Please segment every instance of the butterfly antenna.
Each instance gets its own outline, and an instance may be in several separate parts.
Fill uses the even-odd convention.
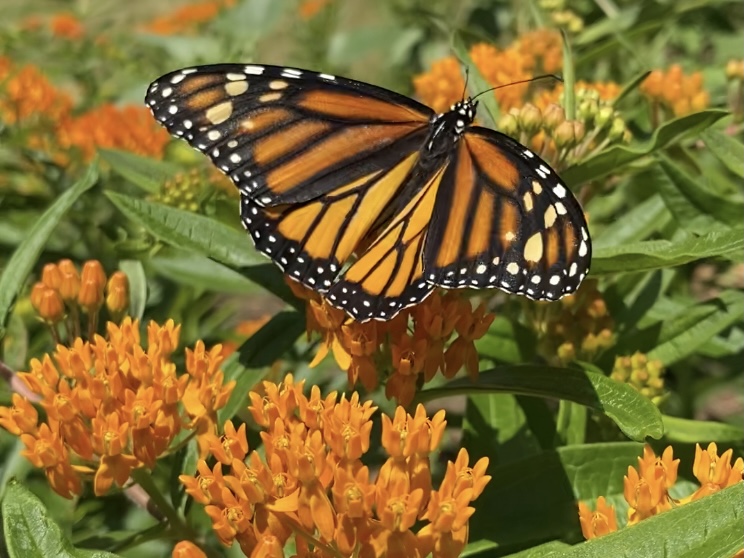
[[[466,65],[464,68],[465,72],[465,82],[463,90],[461,97],[461,101],[465,99],[465,95],[467,91],[468,84],[469,78],[469,66]]]
[[[521,80],[493,87],[486,90],[480,92],[476,95],[472,97],[473,100],[480,96],[484,94],[501,88],[523,83],[527,83],[549,78],[554,79],[560,82],[564,82],[560,76],[553,74],[545,74],[543,75],[537,76],[529,79]]]

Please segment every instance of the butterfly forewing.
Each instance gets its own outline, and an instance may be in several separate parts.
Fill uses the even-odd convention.
[[[387,150],[416,151],[419,143],[410,144],[410,138],[424,129],[432,113],[430,109],[408,98],[383,89],[330,75],[283,67],[229,64],[190,68],[164,75],[150,86],[145,100],[154,115],[173,135],[186,139],[191,145],[209,156],[215,165],[234,181],[242,193],[251,197],[255,203],[266,206],[307,201],[343,185],[350,171],[356,170],[359,176],[386,168],[390,159],[379,152]]]

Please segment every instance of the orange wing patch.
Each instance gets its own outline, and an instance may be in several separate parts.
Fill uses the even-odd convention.
[[[298,106],[327,116],[352,120],[399,122],[414,122],[419,124],[427,122],[427,115],[421,113],[404,106],[364,96],[325,90],[314,90],[304,93],[299,101]]]

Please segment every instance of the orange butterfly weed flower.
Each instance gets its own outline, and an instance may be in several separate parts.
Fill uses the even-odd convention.
[[[145,26],[145,30],[151,33],[162,35],[173,35],[183,33],[189,33],[197,30],[201,25],[210,21],[216,17],[223,9],[234,5],[234,0],[208,0],[206,1],[193,3],[182,6],[171,13],[157,18]]]
[[[0,61],[0,117],[8,124],[27,124],[33,120],[43,120],[50,123],[58,122],[67,116],[72,106],[72,101],[69,95],[58,90],[36,66],[26,65],[16,69],[7,58],[3,57]]]
[[[65,149],[78,148],[86,161],[91,159],[98,148],[107,148],[124,150],[141,155],[162,158],[166,146],[170,140],[169,134],[152,119],[147,108],[132,105],[119,107],[109,104],[104,104],[78,116],[72,117],[61,123],[58,129],[59,144]]]
[[[350,319],[343,311],[332,306],[316,293],[288,279],[287,283],[296,295],[307,300],[307,325],[308,337],[315,332],[321,333],[322,340],[311,366],[315,366],[331,351],[338,366],[347,372],[350,385],[354,386],[358,380],[368,391],[375,389],[381,380],[385,380],[385,393],[388,398],[394,398],[402,405],[408,405],[422,384],[432,379],[440,369],[451,379],[464,365],[472,378],[478,374],[478,360],[474,342],[485,334],[495,316],[485,312],[485,306],[481,305],[474,310],[468,300],[453,292],[444,295],[436,291],[421,303],[401,313],[388,322],[372,320],[362,323]],[[413,329],[409,334],[409,322]],[[456,339],[449,343],[455,333]]]
[[[596,509],[593,513],[585,502],[579,502],[579,517],[583,535],[587,540],[605,535],[618,530],[616,513],[614,506],[608,504],[604,496],[600,496],[597,500]]]
[[[59,13],[52,16],[50,23],[50,30],[54,36],[61,38],[73,40],[81,38],[84,34],[84,27],[78,18],[68,13]]]
[[[207,554],[196,545],[190,541],[183,540],[177,543],[174,548],[171,555],[172,558],[207,558]]]
[[[311,19],[317,15],[326,5],[330,4],[330,0],[302,0],[299,7],[299,11],[300,15],[303,19],[307,20]]]
[[[628,473],[624,478],[624,496],[629,505],[628,514],[628,525],[634,524],[641,520],[672,508],[672,500],[668,493],[668,489],[676,483],[679,459],[674,460],[671,446],[666,449],[661,458],[657,458],[650,446],[646,445],[643,451],[643,457],[638,457],[638,468],[628,467]]]
[[[528,83],[518,84],[514,82],[531,78],[537,71],[554,72],[562,67],[562,48],[560,36],[556,31],[541,29],[526,33],[504,49],[485,43],[475,43],[468,52],[474,64],[490,86],[510,85],[492,92],[503,111],[523,105],[530,86]],[[443,112],[462,98],[465,84],[462,75],[462,64],[454,57],[447,57],[433,63],[430,71],[414,77],[413,82],[416,93],[421,100],[438,112]]]
[[[439,491],[433,490],[428,457],[440,444],[446,424],[444,410],[429,418],[420,404],[412,416],[399,406],[393,418],[382,416],[383,445],[389,456],[374,480],[362,460],[371,446],[372,417],[376,409],[370,401],[361,402],[357,393],[339,396],[334,392],[323,397],[316,385],[306,397],[303,383],[288,375],[282,383],[263,382],[261,393],[250,391],[250,413],[262,429],[264,456],[253,450],[246,459],[238,457],[247,451],[243,435],[227,422],[220,443],[212,445],[219,460],[211,470],[203,459],[198,463],[196,476],[182,475],[180,479],[189,495],[204,506],[223,545],[238,542],[246,556],[282,556],[284,546],[293,538],[297,557],[324,555],[345,556],[366,555],[425,556],[427,546],[448,538],[467,543],[467,522],[474,509],[468,505],[481,494],[490,477],[484,474],[489,460],[481,459],[471,468],[466,450],[461,450],[455,463],[450,463]],[[436,530],[420,539],[414,531],[419,520],[436,522]],[[461,546],[450,545],[451,550],[440,556],[458,556]],[[233,460],[228,467],[224,448],[231,448]],[[442,518],[453,513],[453,522]]]
[[[217,409],[224,405],[235,382],[223,384],[218,346],[207,352],[202,341],[186,353],[186,374],[179,375],[171,356],[177,347],[180,328],[172,320],[161,326],[152,321],[147,328],[147,347],[141,346],[139,322],[128,317],[119,325],[108,322],[106,337],[95,335],[90,342],[77,337],[67,346],[59,344],[53,354],[30,360],[30,371],[17,374],[27,388],[37,396],[46,416],[41,423],[36,412],[27,400],[17,395],[13,396],[13,408],[0,407],[0,426],[19,436],[26,447],[21,453],[35,466],[43,468],[52,488],[67,499],[82,492],[82,480],[92,478],[94,491],[99,496],[108,492],[114,483],[123,487],[134,468],[144,467],[153,468],[158,458],[168,452],[171,443],[184,426],[197,429],[197,442],[208,451]],[[186,425],[181,417],[182,403],[190,422]],[[241,433],[228,430],[227,437],[238,438]],[[235,445],[227,445],[237,456]],[[45,278],[49,280],[55,274],[48,272]]]
[[[696,500],[719,491],[742,480],[744,473],[744,460],[739,456],[732,465],[733,450],[729,449],[719,456],[716,443],[711,442],[705,450],[697,443],[693,467],[693,473],[702,486],[688,498],[691,500]]]
[[[703,89],[703,77],[701,72],[697,71],[689,75],[685,74],[679,64],[672,64],[667,71],[655,69],[641,84],[639,89],[652,103],[660,105],[669,110],[675,116],[680,116],[705,109],[709,104],[709,93]]]

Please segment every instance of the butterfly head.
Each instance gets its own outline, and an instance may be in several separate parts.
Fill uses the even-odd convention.
[[[449,114],[455,117],[455,127],[457,134],[462,133],[463,130],[473,122],[477,111],[478,101],[471,98],[466,98],[452,105],[450,108]]]

